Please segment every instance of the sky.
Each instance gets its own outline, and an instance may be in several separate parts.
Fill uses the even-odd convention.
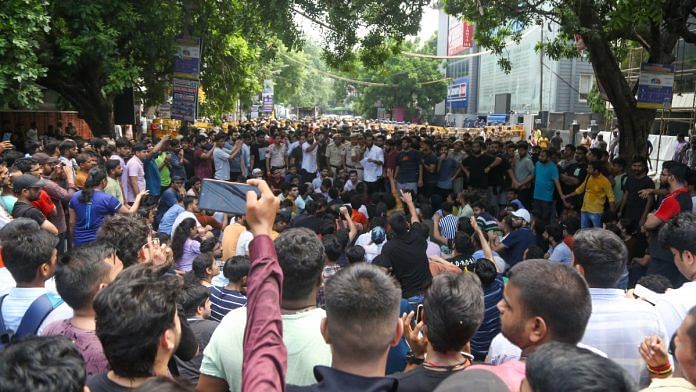
[[[433,33],[437,31],[438,21],[438,13],[437,9],[428,6],[424,11],[420,26],[420,31],[418,35],[421,42],[427,40]],[[302,29],[308,40],[312,41],[318,44],[322,43],[322,27],[302,16],[298,14],[295,14],[295,20]]]

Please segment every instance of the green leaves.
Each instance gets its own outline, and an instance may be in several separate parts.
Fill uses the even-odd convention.
[[[5,0],[0,8],[0,106],[21,107],[31,106],[40,102],[42,95],[40,88],[36,84],[36,79],[46,74],[46,68],[39,64],[37,54],[41,35],[47,28],[49,20],[46,10],[46,2],[41,0]]]

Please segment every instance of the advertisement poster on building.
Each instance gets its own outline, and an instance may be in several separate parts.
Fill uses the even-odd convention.
[[[472,23],[449,16],[448,43],[448,48],[447,52],[448,56],[456,55],[473,46],[474,28],[473,22]]]
[[[469,77],[461,77],[454,80],[452,84],[448,85],[447,96],[447,100],[448,110],[452,108],[466,108],[468,105],[468,91]]]
[[[194,122],[197,114],[198,93],[199,85],[199,81],[177,78],[173,78],[172,83],[173,102],[171,106],[171,118],[185,121]]]
[[[670,64],[641,63],[641,71],[638,84],[637,101],[637,107],[649,109],[671,108],[673,92],[675,65]]]

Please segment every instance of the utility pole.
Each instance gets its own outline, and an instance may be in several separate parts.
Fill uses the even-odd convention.
[[[543,90],[544,82],[543,84],[544,72],[544,61],[543,63],[544,55],[544,50],[543,46],[544,40],[544,19],[542,19],[541,28],[540,26],[541,34],[540,57],[539,59],[540,63],[540,72],[539,95],[539,115],[541,120],[541,113],[543,109]]]

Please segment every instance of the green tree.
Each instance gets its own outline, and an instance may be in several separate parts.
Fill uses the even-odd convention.
[[[206,113],[218,113],[234,110],[238,98],[247,103],[260,91],[259,72],[261,66],[273,56],[273,48],[267,45],[271,38],[278,37],[290,48],[299,45],[299,33],[287,8],[278,7],[272,2],[252,0],[185,0],[178,2],[159,0],[95,0],[91,1],[67,0],[7,0],[0,11],[0,103],[12,102],[22,106],[29,106],[41,99],[39,85],[55,91],[83,116],[96,136],[112,134],[113,97],[130,86],[150,104],[164,101],[170,86],[175,37],[185,33],[203,38],[201,83],[207,95]]]
[[[48,27],[49,18],[46,12],[46,0],[6,0],[0,8],[0,106],[21,107],[38,103],[42,95],[38,86],[35,82],[37,78],[44,76],[47,69],[39,64],[37,55],[40,37]]]
[[[306,42],[303,46],[302,51],[289,51],[284,48],[279,51],[271,67],[270,76],[274,81],[274,99],[278,102],[289,104],[296,108],[319,106],[320,110],[327,109],[332,96],[333,80],[327,76],[327,66],[322,57],[322,52],[320,48],[311,42]]]
[[[365,67],[358,66],[358,71],[350,74],[354,79],[384,84],[376,86],[355,84],[358,89],[358,95],[356,101],[359,112],[365,117],[376,117],[377,109],[380,105],[389,111],[395,108],[406,108],[406,119],[422,118],[427,119],[433,113],[435,104],[443,100],[446,94],[446,83],[437,63],[432,60],[393,55],[382,64],[377,66]],[[425,53],[434,51],[432,38],[419,48],[418,42],[409,41],[402,43],[403,50]]]

